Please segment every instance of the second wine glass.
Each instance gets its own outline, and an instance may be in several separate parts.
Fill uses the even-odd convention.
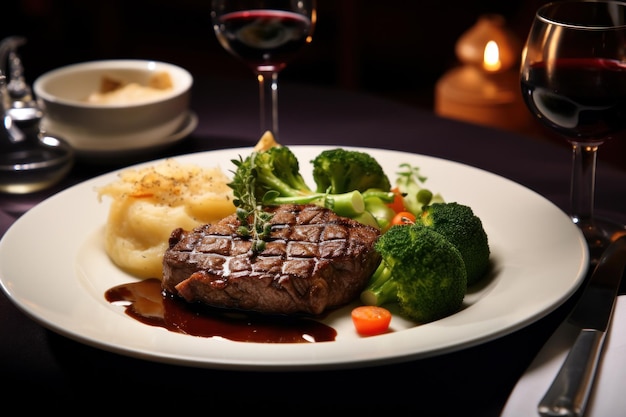
[[[260,133],[270,130],[278,141],[279,134],[278,115],[278,75],[296,55],[304,45],[311,42],[316,20],[316,7],[315,0],[213,0],[211,15],[214,31],[218,40],[224,49],[241,60],[253,70],[259,82],[260,108]]]
[[[525,102],[535,117],[548,128],[559,133],[572,145],[573,159],[571,178],[571,219],[581,228],[588,244],[593,265],[610,241],[625,230],[624,225],[607,219],[600,219],[594,215],[594,198],[597,150],[605,141],[626,129],[626,2],[598,0],[565,0],[544,5],[537,11],[522,55],[521,76],[521,87]]]

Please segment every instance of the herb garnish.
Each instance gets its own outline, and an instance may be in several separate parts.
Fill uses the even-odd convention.
[[[270,235],[271,227],[270,221],[274,214],[263,210],[263,206],[257,202],[255,194],[256,178],[256,167],[255,160],[258,154],[257,152],[253,152],[245,161],[240,154],[239,159],[230,160],[238,169],[231,171],[234,175],[232,182],[227,185],[233,190],[234,200],[233,202],[236,208],[236,215],[241,224],[237,231],[241,236],[250,237],[252,240],[252,251],[257,252],[262,251],[265,246],[265,239]]]

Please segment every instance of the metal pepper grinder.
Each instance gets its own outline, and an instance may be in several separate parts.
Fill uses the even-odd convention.
[[[31,193],[52,186],[64,177],[73,165],[74,153],[70,146],[61,138],[49,136],[40,130],[40,122],[44,114],[38,105],[30,87],[25,81],[23,65],[16,49],[25,43],[25,38],[13,36],[0,41],[0,98],[3,124],[0,128],[0,192],[19,194]]]

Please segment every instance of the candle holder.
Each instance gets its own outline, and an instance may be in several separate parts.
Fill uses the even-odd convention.
[[[443,75],[438,81],[435,87],[435,113],[442,116],[513,131],[526,130],[531,122],[530,117],[521,97],[518,66],[521,55],[521,44],[515,35],[506,28],[505,20],[501,15],[490,14],[481,16],[473,26],[460,37],[455,46],[455,53],[461,64]]]

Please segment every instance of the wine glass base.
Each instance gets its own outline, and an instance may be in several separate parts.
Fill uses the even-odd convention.
[[[577,224],[582,231],[589,248],[590,260],[590,266],[595,267],[603,253],[611,242],[623,235],[626,235],[626,225],[607,218],[597,217],[591,222],[577,222]]]

